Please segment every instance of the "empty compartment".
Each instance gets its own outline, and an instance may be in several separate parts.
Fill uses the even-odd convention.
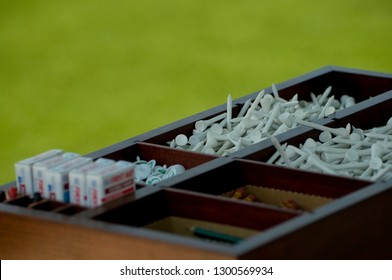
[[[168,232],[196,238],[201,238],[194,234],[193,229],[199,229],[228,236],[236,237],[242,240],[252,236],[268,228],[295,217],[298,213],[287,211],[280,211],[259,205],[233,203],[229,200],[216,198],[199,194],[192,194],[185,191],[170,189],[164,189],[141,199],[126,204],[97,216],[94,219],[112,223],[127,225],[135,227],[142,227],[154,230]],[[202,237],[205,240],[210,238]]]
[[[86,210],[86,208],[74,205],[65,205],[62,207],[57,208],[53,211],[55,212],[63,214],[69,216],[75,215],[81,212]]]
[[[7,201],[6,203],[8,204],[20,206],[26,207],[30,204],[33,203],[33,198],[29,197],[31,196],[23,195],[25,196],[20,196],[12,200]]]
[[[29,205],[30,208],[38,210],[49,211],[55,211],[58,209],[62,209],[69,206],[69,204],[57,201],[44,199],[40,201]]]
[[[337,114],[333,122],[329,123],[327,128],[313,129],[301,134],[295,135],[280,143],[291,164],[284,159],[274,146],[268,147],[244,156],[244,158],[298,168],[340,176],[344,176],[369,181],[383,181],[391,179],[392,163],[392,125],[390,119],[392,120],[392,92],[388,91],[383,98],[372,98],[363,109],[350,113],[343,113]],[[277,159],[273,161],[274,155],[278,155]]]
[[[209,170],[172,186],[172,188],[204,193],[227,197],[234,201],[250,201],[249,204],[267,204],[282,208],[290,208],[296,210],[311,210],[328,203],[334,199],[341,197],[369,185],[369,183],[358,180],[354,180],[321,174],[280,167],[247,160],[234,160],[230,162]],[[249,195],[253,195],[254,199],[244,199]]]
[[[160,182],[160,181],[171,177],[202,164],[215,159],[216,157],[209,155],[184,151],[177,149],[173,149],[166,147],[147,143],[140,142],[118,150],[111,151],[104,155],[103,157],[115,160],[124,160],[136,163],[135,172],[135,177],[139,177],[139,180],[135,180],[139,188],[146,185],[153,185]],[[159,174],[160,178],[156,178],[155,174]],[[140,174],[138,170],[139,166],[141,169]],[[141,160],[138,165],[137,159]],[[144,166],[140,166],[141,163]],[[176,169],[171,171],[170,169]]]

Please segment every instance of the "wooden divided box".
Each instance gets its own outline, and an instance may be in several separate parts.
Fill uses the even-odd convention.
[[[85,155],[95,159],[104,157],[116,160],[135,161],[138,157],[148,160],[154,159],[160,165],[182,164],[185,168],[185,172],[152,185],[139,183],[134,193],[95,208],[89,208],[48,200],[35,201],[33,197],[21,196],[0,203],[0,259],[390,259],[392,255],[392,179],[377,180],[322,173],[311,170],[289,167],[273,163],[268,160],[276,153],[276,147],[270,137],[225,156],[214,155],[170,147],[168,143],[180,134],[191,135],[197,121],[209,119],[225,112],[228,105],[224,104]],[[331,85],[335,96],[349,95],[355,98],[356,104],[314,121],[313,123],[334,128],[345,127],[349,124],[357,128],[367,129],[386,124],[392,116],[392,74],[329,66],[276,85],[280,97],[289,101],[296,94],[300,100],[312,100],[311,92],[320,94]],[[320,132],[314,128],[301,125],[275,136],[279,143],[300,146],[308,139],[318,139]],[[255,92],[232,101],[233,117],[240,112],[247,101],[256,99],[259,92]],[[4,191],[15,185],[14,181],[0,187]],[[273,87],[265,88],[266,94],[273,94]],[[391,142],[392,137],[383,142]]]

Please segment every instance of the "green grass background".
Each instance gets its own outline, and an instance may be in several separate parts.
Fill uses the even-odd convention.
[[[91,152],[223,103],[229,93],[236,98],[301,75],[327,65],[334,65],[392,73],[392,0],[268,1],[244,0],[191,1],[171,0],[162,1],[22,0],[15,1],[5,0],[0,3],[0,184],[14,180],[13,162],[53,148],[58,148],[83,154]]]

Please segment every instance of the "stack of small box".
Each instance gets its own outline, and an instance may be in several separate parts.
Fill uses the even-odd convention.
[[[83,157],[76,153],[64,152],[58,149],[54,149],[18,162],[15,165],[17,188],[19,195],[32,195],[38,192],[44,198],[87,207],[95,207],[135,191],[134,172],[134,164],[127,161],[117,161],[101,158],[94,161],[93,158]]]

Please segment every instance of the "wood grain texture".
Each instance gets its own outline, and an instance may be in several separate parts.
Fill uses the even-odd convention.
[[[230,259],[230,256],[226,255],[168,243],[155,241],[107,231],[63,223],[44,220],[2,212],[0,215],[0,259],[72,259],[76,260],[81,259]]]
[[[155,158],[160,164],[182,163],[188,171],[153,187],[145,186],[140,188],[133,194],[93,209],[85,209],[43,201],[32,205],[32,198],[25,197],[6,203],[0,203],[0,259],[7,259],[332,259],[392,259],[392,182],[378,183],[268,165],[264,163],[276,150],[270,141],[263,141],[228,156],[218,157],[168,148],[166,143],[180,133],[191,135],[196,120],[207,119],[226,111],[226,104],[213,108],[92,153],[88,156],[93,158],[106,157],[118,160],[135,160],[136,155],[148,160]],[[297,92],[299,99],[309,99],[309,92],[321,93],[331,84],[338,98],[343,94],[355,95],[358,104],[316,122],[325,125],[339,127],[351,123],[357,127],[366,128],[385,123],[389,116],[383,112],[391,112],[392,98],[392,75],[330,66],[277,85],[281,97],[289,99]],[[227,247],[178,235],[144,229],[145,225],[169,216],[173,216],[247,228],[260,232],[235,246]],[[278,208],[270,205],[252,204],[220,197],[224,193],[247,184],[334,198],[332,202],[306,213]],[[277,136],[279,141],[295,145],[302,143],[307,137],[315,138],[320,134],[316,130],[301,127]],[[233,116],[248,99],[253,99],[258,92],[233,100]],[[16,182],[11,182],[0,187],[0,190],[6,190]],[[271,94],[271,88],[266,88],[266,93]]]

